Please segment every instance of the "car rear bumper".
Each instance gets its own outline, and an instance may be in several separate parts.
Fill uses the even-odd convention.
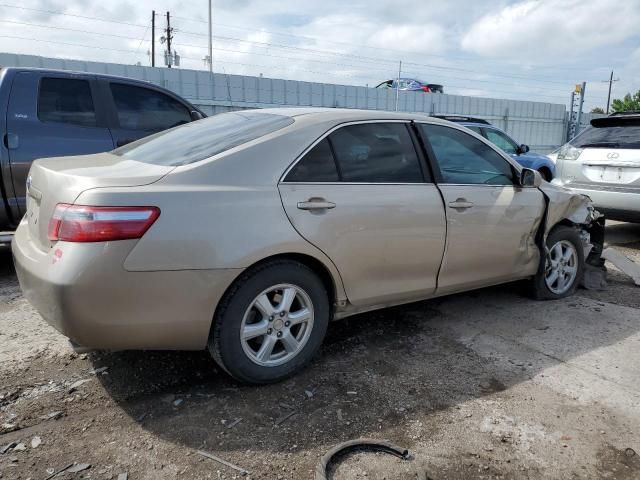
[[[575,186],[571,184],[566,185],[572,190],[590,197],[596,209],[604,214],[608,218],[616,220],[635,222],[640,222],[640,188],[635,191],[632,189],[624,189],[627,191],[608,189],[599,189],[584,185]]]
[[[49,251],[43,252],[30,241],[27,225],[22,223],[16,232],[12,245],[15,267],[21,287],[26,297],[47,322],[76,344],[93,349],[165,349],[190,350],[205,349],[215,308],[226,289],[241,271],[236,269],[133,272],[123,269],[124,260],[135,244],[136,240],[96,243],[59,243]]]

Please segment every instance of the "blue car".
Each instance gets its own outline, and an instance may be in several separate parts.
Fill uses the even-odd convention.
[[[539,171],[545,181],[551,181],[555,176],[555,164],[550,158],[545,155],[534,152],[530,152],[528,146],[523,144],[519,144],[503,131],[492,125],[487,121],[482,119],[453,115],[435,115],[433,116],[460,124],[470,129],[484,137],[510,155],[520,164],[524,167]]]

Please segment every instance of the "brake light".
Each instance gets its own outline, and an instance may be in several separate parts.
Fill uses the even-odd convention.
[[[425,92],[431,92],[430,88],[426,85],[424,85],[420,88]]]
[[[156,207],[112,207],[57,204],[48,226],[48,237],[50,241],[85,242],[98,242],[141,238],[160,215],[160,209]]]

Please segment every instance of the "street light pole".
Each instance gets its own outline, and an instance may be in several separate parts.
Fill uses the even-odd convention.
[[[612,69],[609,81],[608,95],[607,102],[606,113],[609,114],[610,104],[611,93],[613,80],[613,71]]]

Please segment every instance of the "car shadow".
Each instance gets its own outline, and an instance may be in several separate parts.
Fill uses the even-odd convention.
[[[522,285],[515,283],[373,312],[332,323],[320,353],[310,366],[295,376],[279,384],[256,387],[237,384],[217,367],[206,352],[135,352],[95,353],[90,356],[96,368],[108,367],[108,375],[99,376],[104,388],[129,416],[151,433],[184,447],[243,452],[250,448],[278,452],[290,452],[367,436],[383,437],[402,444],[410,443],[408,422],[414,419],[510,388],[560,363],[567,362],[592,350],[616,343],[637,332],[640,325],[617,313],[598,309],[596,301],[579,295],[555,302],[535,302],[522,295]],[[492,354],[491,347],[478,348],[477,343],[508,342],[511,358]]]

